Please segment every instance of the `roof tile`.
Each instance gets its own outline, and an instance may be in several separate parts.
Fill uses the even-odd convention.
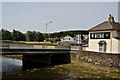
[[[110,30],[120,30],[120,23],[116,22],[110,23],[112,22],[106,21],[102,23],[97,25],[98,26],[96,26],[92,28],[88,30],[90,31],[97,31]]]

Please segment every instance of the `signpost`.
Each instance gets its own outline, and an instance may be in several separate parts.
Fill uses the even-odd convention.
[[[110,32],[100,32],[98,33],[90,33],[90,39],[110,39]]]

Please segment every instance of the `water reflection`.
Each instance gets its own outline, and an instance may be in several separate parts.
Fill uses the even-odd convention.
[[[2,72],[2,56],[0,56],[0,72]]]
[[[8,72],[13,71],[22,70],[22,60],[15,59],[4,57],[6,56],[0,56],[0,61],[2,58],[2,65],[0,65],[1,68],[2,66],[2,69],[0,69],[0,72]]]

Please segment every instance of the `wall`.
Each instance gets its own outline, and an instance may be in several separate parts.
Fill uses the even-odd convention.
[[[40,53],[36,54],[31,54],[27,55],[29,54],[24,54],[23,57],[22,62],[23,66],[23,70],[25,70],[31,68],[37,68],[38,67],[50,65],[63,64],[71,63],[70,54],[70,52],[66,51],[67,52],[63,51],[62,52],[61,54],[59,50],[58,53],[52,53],[55,51],[46,51],[49,53],[38,54]]]
[[[2,45],[1,43],[2,47],[11,48],[41,48],[39,49],[46,48],[53,49],[57,48],[57,46],[47,45],[40,45],[28,44],[20,44],[8,43],[2,43]]]
[[[111,44],[111,52],[114,53],[118,53],[118,39],[114,38],[117,36],[117,31],[111,31],[112,33],[111,37],[112,37],[111,41],[112,39]]]
[[[55,49],[56,47],[57,46],[52,46],[46,45],[48,46],[44,45],[33,45],[33,48],[44,48]]]
[[[118,41],[118,51],[120,54],[120,38]]]
[[[112,41],[112,53],[120,53],[120,39],[118,39],[114,38],[118,35],[117,32],[118,31],[112,31],[112,38],[113,36]]]
[[[109,53],[110,53],[111,40],[109,39],[90,39],[90,36],[89,39],[89,43],[88,47],[89,45],[88,49],[89,47],[88,51],[92,51],[99,52],[99,43],[98,45],[99,41],[104,40],[107,42],[107,48],[106,52]],[[95,33],[100,32],[104,32],[102,31],[98,31]],[[94,33],[93,32],[89,32],[89,37],[90,35],[90,33]],[[106,32],[110,32],[108,31],[103,31]]]
[[[85,51],[89,51],[89,47],[87,46],[88,47],[83,47],[84,52]]]
[[[77,53],[70,53],[71,62],[73,62],[71,63],[77,62],[77,58],[76,57]]]
[[[97,31],[96,34],[97,32],[111,32],[111,39],[90,39],[90,37],[89,37],[89,46],[87,51],[95,51],[95,52],[99,52],[99,44],[98,45],[99,41],[104,40],[107,42],[107,50],[106,50],[106,53],[115,53],[116,54],[116,53],[120,53],[120,50],[119,49],[120,49],[120,40],[115,38],[117,36],[117,32],[113,30],[113,31]],[[92,33],[91,31],[90,33]],[[91,35],[89,34],[89,36]],[[94,33],[95,33],[95,32]]]
[[[76,54],[77,58],[76,56],[77,60],[77,61],[81,62],[82,61],[88,62],[93,64],[105,66],[114,67],[120,67],[120,54],[116,54],[104,53],[95,52],[85,51],[79,51],[77,55]]]
[[[118,43],[118,39],[112,38],[112,53],[120,53],[118,52],[119,48],[117,47],[119,47]]]

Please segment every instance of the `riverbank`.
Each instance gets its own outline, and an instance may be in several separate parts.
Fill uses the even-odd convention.
[[[22,60],[23,59],[23,55],[5,55],[5,57],[9,58]]]
[[[0,40],[0,43],[10,43],[8,44],[12,43],[17,44],[22,44],[35,45],[50,45],[57,46],[59,44],[57,43],[51,43],[50,41],[44,42],[39,42],[29,41],[31,42],[27,41],[19,41],[7,40]]]
[[[93,80],[97,78],[97,79],[102,78],[104,78],[104,80],[109,80],[113,78],[117,78],[116,79],[120,78],[120,73],[119,75],[120,71],[119,73],[120,70],[118,68],[110,67],[102,66],[94,65],[89,63],[83,62],[77,62],[74,60],[72,60],[72,63],[68,64],[55,65],[53,66],[45,67],[30,69],[24,71],[20,71],[14,72],[3,73],[3,80],[17,80],[21,79],[22,80],[27,80],[25,79],[30,80],[28,79],[33,80],[37,80],[35,79],[43,80],[47,79],[48,80],[66,80],[64,79],[68,80],[70,79],[72,80],[77,79],[75,80],[86,78],[91,80],[91,79]]]

